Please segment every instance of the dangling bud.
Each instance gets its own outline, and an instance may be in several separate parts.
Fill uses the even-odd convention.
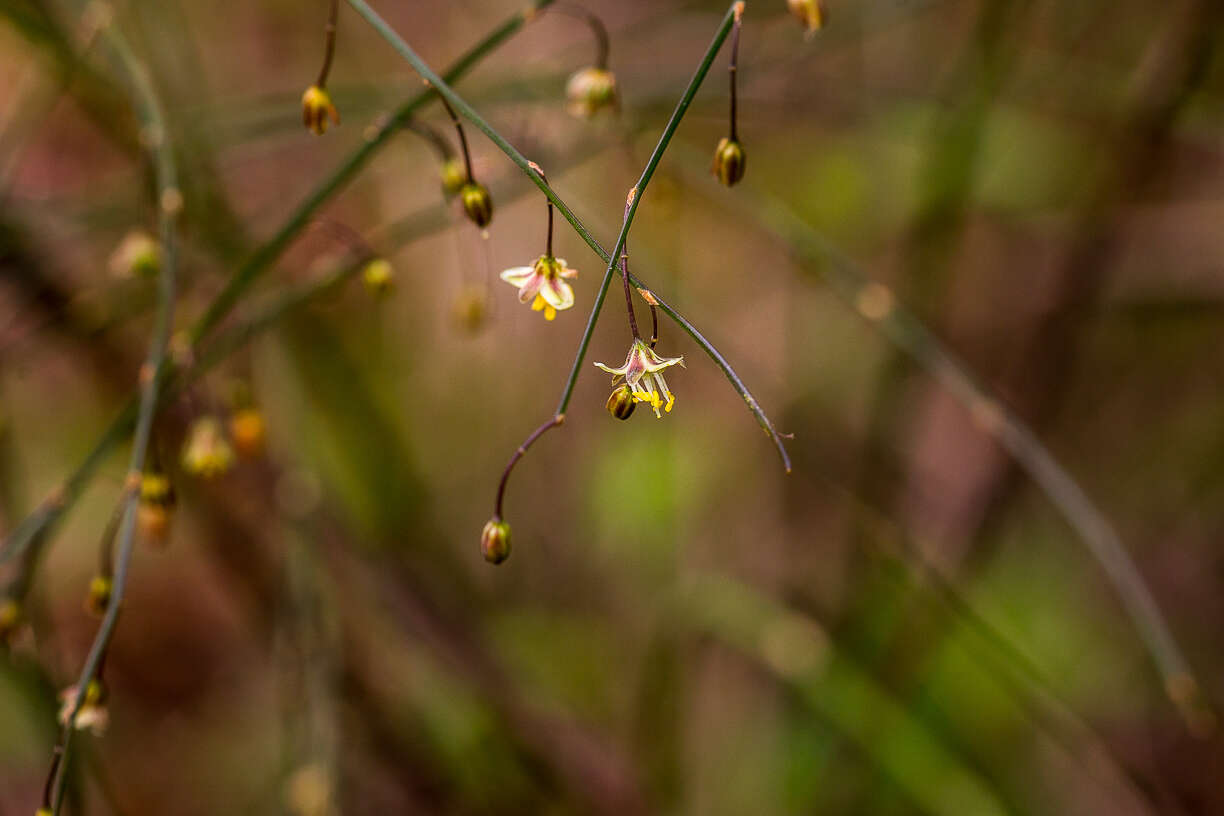
[[[636,405],[636,401],[633,396],[631,387],[623,383],[612,392],[606,404],[607,409],[612,416],[620,420],[627,420],[632,414]]]
[[[745,154],[739,142],[725,137],[720,140],[717,146],[711,170],[714,175],[725,185],[729,187],[741,180],[744,174],[745,166]]]
[[[592,66],[578,71],[571,76],[567,84],[566,93],[568,100],[568,109],[571,114],[583,118],[589,118],[601,110],[608,108],[615,109],[618,103],[617,85],[615,74],[605,69]]]
[[[49,808],[41,807],[36,811],[35,816],[53,816],[53,811]]]
[[[97,617],[102,617],[105,613],[111,600],[113,585],[112,579],[108,576],[102,575],[95,575],[90,582],[84,606],[87,613]]]
[[[487,309],[487,291],[484,286],[473,284],[468,284],[461,289],[454,302],[452,309],[454,319],[457,326],[462,329],[471,333],[476,333],[482,326],[486,317]]]
[[[10,645],[22,621],[22,614],[20,602],[15,598],[7,597],[0,600],[0,646],[6,646]]]
[[[443,161],[440,170],[440,176],[444,193],[449,197],[458,193],[467,181],[467,174],[462,160],[456,157],[450,157]]]
[[[256,458],[261,455],[264,449],[266,425],[262,414],[256,407],[245,407],[234,411],[229,422],[229,429],[234,448],[241,457],[248,459]]]
[[[393,283],[393,269],[390,263],[382,258],[375,258],[367,263],[362,271],[363,282],[368,292],[374,296],[385,296],[390,290]]]
[[[81,704],[73,721],[73,726],[78,729],[91,729],[95,735],[100,735],[105,731],[109,718],[109,714],[106,704],[107,692],[101,681],[95,678],[88,684]],[[61,706],[58,717],[62,725],[67,725],[78,696],[77,686],[74,685],[60,693]]]
[[[823,0],[788,0],[787,5],[791,14],[798,19],[806,29],[809,35],[822,28],[827,23],[827,15]]]
[[[487,522],[483,529],[480,544],[481,553],[485,560],[493,564],[499,564],[503,562],[509,557],[511,550],[510,525],[496,517]]]
[[[142,539],[151,545],[159,548],[164,547],[168,540],[169,528],[176,497],[168,476],[158,472],[146,472],[142,478],[140,498],[137,509],[137,523]]]
[[[493,204],[488,191],[482,184],[472,181],[468,181],[460,188],[460,195],[463,207],[467,217],[479,227],[484,228],[491,222],[493,211]]]
[[[182,464],[185,470],[192,474],[205,478],[210,478],[223,474],[232,466],[234,456],[233,451],[223,432],[220,424],[215,417],[207,416],[196,420],[190,428],[182,453]]]
[[[302,98],[303,114],[303,123],[308,129],[317,135],[322,135],[326,132],[329,118],[332,124],[339,124],[339,115],[326,90],[317,85],[312,85],[304,93]]]
[[[111,255],[107,265],[116,278],[153,277],[158,274],[161,264],[161,248],[159,242],[143,230],[133,230],[126,235]]]

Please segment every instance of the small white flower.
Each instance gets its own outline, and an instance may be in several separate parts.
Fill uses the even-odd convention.
[[[519,302],[530,303],[533,311],[544,311],[545,318],[550,321],[555,319],[557,312],[571,308],[574,304],[574,292],[565,279],[574,279],[578,273],[576,269],[569,268],[565,260],[543,254],[533,265],[508,269],[500,274],[501,279],[518,288]]]
[[[635,338],[624,363],[620,368],[613,368],[598,362],[593,364],[612,375],[614,385],[622,376],[631,390],[632,396],[636,401],[649,403],[657,416],[661,418],[660,408],[669,413],[674,406],[675,398],[668,388],[662,373],[664,369],[677,364],[683,367],[683,357],[669,358],[661,357],[640,338]]]

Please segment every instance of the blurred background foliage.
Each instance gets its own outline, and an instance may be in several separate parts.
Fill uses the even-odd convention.
[[[710,182],[707,157],[726,127],[725,55],[719,58],[644,199],[631,241],[635,269],[722,349],[784,432],[796,467],[788,476],[735,393],[694,344],[665,320],[659,350],[687,357],[668,420],[613,421],[604,410],[608,381],[585,364],[565,426],[546,435],[519,465],[506,497],[516,552],[497,569],[482,561],[476,544],[506,458],[554,406],[603,266],[562,223],[557,251],[579,269],[576,308],[545,324],[495,276],[540,254],[544,215],[541,197],[485,138],[472,136],[477,175],[492,188],[497,212],[486,238],[442,199],[435,156],[412,134],[401,135],[323,209],[390,257],[396,273],[391,296],[378,300],[353,281],[290,311],[164,407],[155,436],[180,496],[167,549],[139,548],[107,670],[112,724],[104,737],[80,739],[68,801],[74,813],[209,813],[1204,814],[1224,812],[1224,747],[1209,709],[1224,696],[1224,439],[1220,358],[1224,289],[1224,78],[1219,7],[1213,0],[828,0],[830,26],[806,39],[781,0],[750,1],[741,46],[740,134],[749,158],[744,184],[728,191]],[[105,52],[83,38],[78,3],[0,0],[0,524],[7,533],[65,478],[130,394],[151,325],[153,282],[111,276],[106,258],[131,228],[156,229],[151,179],[125,88]],[[345,5],[330,89],[344,122],[318,139],[301,128],[299,95],[317,71],[326,3],[121,3],[116,18],[156,78],[185,192],[177,327],[189,326],[236,268],[420,81]],[[721,2],[583,2],[606,21],[623,99],[619,115],[576,121],[564,111],[565,78],[593,58],[590,34],[572,17],[543,13],[456,86],[529,159],[607,246],[619,225],[623,200],[726,7]],[[1117,527],[1201,683],[1203,703],[1176,706],[1111,584],[1046,495],[1017,469],[984,423],[824,282],[839,257],[887,289],[1023,418]],[[73,683],[97,625],[80,607],[122,479],[124,455],[112,455],[37,561],[26,603],[29,627],[0,661],[0,814],[34,812],[55,738],[55,692]],[[192,479],[173,467],[188,422],[227,405],[235,381],[247,382],[269,428],[266,455],[213,482]],[[522,3],[459,0],[381,5],[381,11],[433,67],[444,67]],[[308,229],[235,312],[238,322],[346,258],[326,229]],[[627,338],[614,290],[588,358],[619,364]],[[823,257],[779,236],[779,211],[842,254]],[[458,302],[476,291],[486,308],[457,320]],[[436,103],[422,118],[447,127]]]

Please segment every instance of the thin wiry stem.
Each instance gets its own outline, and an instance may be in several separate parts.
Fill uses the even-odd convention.
[[[635,340],[641,339],[636,319],[636,315],[633,301],[628,268],[628,261],[627,238],[622,249],[620,259],[623,287],[626,303],[628,321],[631,333]],[[632,199],[626,201],[625,213],[624,217],[628,219],[629,209]]]
[[[441,160],[446,161],[454,157],[454,151],[452,146],[441,133],[427,123],[414,118],[406,121],[403,125],[404,130],[412,132],[427,141]]]
[[[162,261],[159,279],[158,307],[153,334],[146,359],[140,370],[140,396],[128,473],[124,507],[118,535],[118,551],[114,566],[112,592],[102,623],[90,649],[77,684],[78,692],[63,727],[63,756],[59,761],[52,812],[59,813],[65,790],[64,771],[68,764],[76,716],[86,699],[88,686],[99,674],[118,620],[133,551],[136,515],[140,480],[144,467],[160,390],[160,377],[172,326],[175,295],[177,254],[176,225],[183,199],[178,183],[174,157],[166,141],[167,129],[161,106],[146,66],[131,50],[121,31],[111,22],[102,33],[128,75],[132,85],[133,101],[145,131],[155,168]]]
[[[743,6],[741,2],[736,9],[735,18],[735,23],[731,38],[730,57],[728,70],[730,87],[729,92],[730,105],[729,116],[729,137],[731,141],[738,141],[737,134],[737,78],[739,45],[742,26],[742,16]]]
[[[230,311],[246,291],[283,253],[295,238],[310,222],[315,212],[355,176],[375,154],[420,109],[434,97],[434,90],[425,90],[398,108],[372,136],[365,141],[302,202],[271,239],[259,247],[235,273],[189,333],[193,352]],[[75,501],[114,447],[131,433],[137,418],[138,402],[134,399],[128,402],[78,466],[53,493],[19,523],[0,546],[0,564],[27,553],[26,562],[30,564],[56,524]],[[445,74],[448,81],[456,81],[555,0],[535,0],[529,6],[513,15],[457,60]],[[175,372],[164,364],[165,373],[157,379],[164,388],[173,381]]]
[[[559,2],[553,6],[553,12],[558,13],[581,20],[589,27],[596,42],[597,52],[594,66],[602,70],[606,70],[608,66],[610,49],[610,41],[606,27],[601,19],[591,11],[575,3]]]
[[[1118,593],[1158,671],[1170,697],[1188,716],[1200,702],[1198,683],[1146,583],[1114,527],[1076,481],[1040,441],[1032,430],[924,325],[896,299],[891,290],[873,281],[854,263],[778,199],[747,188],[735,197],[720,196],[721,200],[740,207],[791,247],[826,279],[836,294],[872,323],[884,337],[914,359],[964,406],[978,427],[994,436],[1048,497],[1089,549]],[[685,171],[692,184],[714,190],[703,175]],[[696,156],[686,164],[695,166]]]
[[[325,87],[332,63],[334,54],[337,30],[338,18],[339,0],[330,0],[330,4],[328,20],[325,26],[325,51],[324,60],[315,84],[321,89]]]
[[[742,5],[736,2],[728,10],[664,130],[637,184],[632,190],[629,212],[612,252],[605,250],[563,201],[531,165],[529,161],[429,68],[403,39],[363,0],[349,0],[351,6],[369,22],[459,113],[473,123],[535,183],[588,246],[608,264],[590,313],[555,414],[565,414],[616,267],[615,259],[623,249],[626,236],[642,194],[654,173],[672,137],[732,27],[736,10]],[[706,338],[673,310],[664,309],[665,313],[679,324],[718,365],[775,445],[788,473],[791,469],[790,460],[780,436],[755,399],[727,362]],[[645,287],[638,278],[630,278]]]
[[[444,95],[440,99],[450,118],[458,134],[460,145],[465,167],[466,177],[468,182],[475,182],[472,166],[469,146],[466,137],[462,124]]]
[[[538,440],[545,432],[564,423],[565,418],[564,414],[558,414],[550,419],[534,430],[512,455],[507,464],[500,479],[496,496],[493,520],[500,521],[503,517],[503,502],[505,490],[510,474],[517,463],[526,453],[533,443]]]

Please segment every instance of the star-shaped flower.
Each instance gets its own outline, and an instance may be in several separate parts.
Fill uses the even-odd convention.
[[[543,310],[546,320],[554,320],[557,312],[574,306],[574,296],[572,288],[563,280],[576,278],[578,270],[569,268],[565,260],[542,254],[533,265],[508,269],[501,273],[500,278],[519,289],[518,295],[521,303],[530,303],[533,311]]]
[[[674,406],[675,398],[668,388],[661,372],[668,367],[679,364],[683,368],[683,357],[667,358],[659,356],[646,342],[639,338],[635,338],[623,365],[617,369],[598,362],[593,364],[612,375],[614,385],[622,376],[631,390],[633,399],[650,404],[657,417],[661,417],[660,408],[669,413]]]

